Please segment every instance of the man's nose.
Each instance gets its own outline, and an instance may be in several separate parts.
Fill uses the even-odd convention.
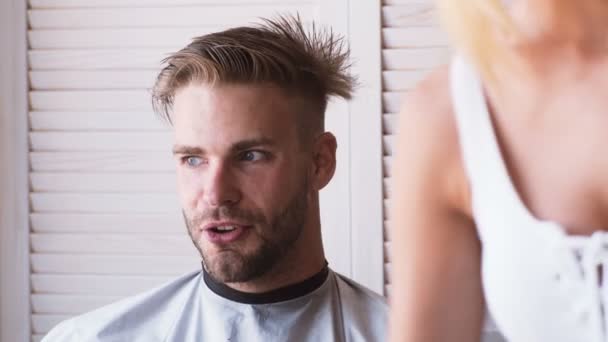
[[[233,172],[230,170],[229,166],[224,163],[219,162],[214,165],[210,165],[203,189],[203,199],[206,205],[211,207],[228,206],[233,205],[239,202],[241,198],[241,192],[239,191],[237,182]]]

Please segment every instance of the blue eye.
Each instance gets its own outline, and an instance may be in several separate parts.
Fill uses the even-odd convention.
[[[241,160],[243,161],[254,162],[262,160],[266,158],[266,154],[260,151],[245,151],[241,156]]]
[[[182,161],[190,167],[196,167],[200,166],[203,162],[202,158],[194,156],[187,156],[182,158]]]

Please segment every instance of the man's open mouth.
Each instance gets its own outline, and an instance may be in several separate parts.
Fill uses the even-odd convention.
[[[228,225],[224,226],[219,226],[210,228],[209,230],[214,232],[215,233],[221,234],[231,232],[237,229],[239,227],[237,226],[231,225]]]
[[[253,226],[233,225],[226,224],[224,225],[212,226],[205,228],[205,235],[210,242],[218,244],[224,244],[234,242],[244,237]]]

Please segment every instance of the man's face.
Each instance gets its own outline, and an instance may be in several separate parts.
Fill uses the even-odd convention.
[[[210,275],[220,282],[244,282],[255,279],[271,269],[297,241],[307,220],[310,189],[308,172],[311,161],[309,155],[301,148],[297,125],[296,111],[289,97],[275,87],[258,85],[222,85],[216,86],[193,84],[179,90],[175,95],[173,117],[175,140],[174,153],[177,166],[178,189],[189,234],[202,256],[206,268]]]

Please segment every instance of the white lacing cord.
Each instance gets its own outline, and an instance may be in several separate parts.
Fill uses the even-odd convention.
[[[578,287],[577,296],[585,296],[577,303],[576,314],[586,316],[591,324],[590,328],[596,331],[597,342],[608,342],[608,335],[606,330],[608,326],[608,318],[606,314],[606,304],[602,288],[606,288],[606,278],[608,274],[608,232],[598,231],[589,237],[569,236],[563,235],[561,247],[565,247],[569,251],[560,251],[559,255],[569,255],[571,260],[578,264],[576,268],[565,259],[559,258],[559,277],[563,278],[564,286],[568,287],[568,292],[573,290],[572,287]],[[576,285],[577,281],[582,281],[582,288]],[[603,272],[603,279],[600,279],[599,269]],[[579,254],[579,258],[574,256]]]

